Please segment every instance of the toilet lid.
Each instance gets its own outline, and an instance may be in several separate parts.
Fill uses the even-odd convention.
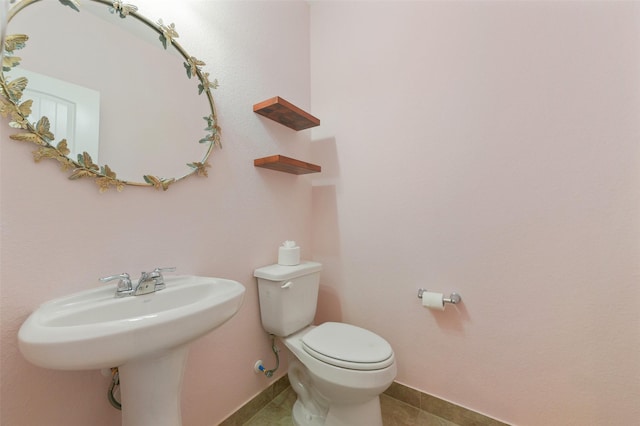
[[[362,328],[347,324],[341,323],[328,322],[316,327],[304,335],[302,339],[302,345],[305,351],[313,357],[326,363],[340,367],[359,370],[375,370],[385,368],[392,364],[394,360],[392,348],[386,340],[372,332]]]

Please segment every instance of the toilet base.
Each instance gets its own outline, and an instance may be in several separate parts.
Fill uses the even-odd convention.
[[[326,418],[318,415],[314,415],[308,410],[304,406],[299,399],[295,402],[292,413],[292,418],[294,426],[352,426],[356,425],[379,426],[383,426],[382,421],[379,396],[365,403],[356,405],[341,405],[335,404],[330,406]]]
[[[334,404],[330,405],[325,424],[327,426],[351,426],[356,425],[379,426],[383,426],[381,412],[379,396],[367,402],[356,405],[344,405]]]
[[[299,399],[297,399],[293,407],[292,414],[292,418],[294,426],[320,426],[325,425],[325,418],[321,416],[312,414],[309,410],[306,409]]]

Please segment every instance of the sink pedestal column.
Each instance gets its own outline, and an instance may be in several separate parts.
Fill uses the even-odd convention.
[[[149,357],[133,360],[119,367],[120,389],[122,409],[122,426],[181,426],[181,402],[180,398],[184,369],[188,352],[188,346],[184,345]]]

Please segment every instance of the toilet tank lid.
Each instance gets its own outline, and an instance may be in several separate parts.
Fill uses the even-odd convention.
[[[258,268],[254,272],[254,277],[275,281],[281,281],[295,278],[312,273],[321,271],[322,267],[321,263],[309,261],[301,261],[301,263],[297,265],[289,266],[274,264]]]

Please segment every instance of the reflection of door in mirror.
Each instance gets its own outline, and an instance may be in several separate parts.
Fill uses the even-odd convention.
[[[95,90],[20,68],[19,75],[27,77],[29,84],[23,93],[26,98],[33,100],[32,113],[34,117],[47,116],[50,121],[50,130],[58,140],[66,139],[71,158],[76,158],[79,153],[88,152],[94,161],[99,164],[100,93]]]
[[[205,136],[207,123],[202,119],[212,113],[207,96],[198,94],[198,78],[187,78],[181,54],[170,44],[165,51],[155,31],[133,16],[123,18],[109,12],[109,6],[95,2],[83,2],[79,13],[54,1],[42,1],[23,9],[13,17],[8,27],[9,33],[30,35],[26,47],[19,52],[23,62],[13,72],[17,77],[24,68],[97,91],[100,97],[99,155],[91,157],[102,165],[107,164],[122,179],[132,182],[142,182],[145,174],[163,177],[181,177],[194,171],[188,163],[203,161],[209,153],[210,144],[198,142]],[[132,25],[140,27],[136,32],[149,34],[143,39],[122,28]],[[87,12],[84,8],[90,5],[99,11]],[[54,132],[56,143],[62,135]],[[33,122],[39,117],[32,115],[29,120]]]

